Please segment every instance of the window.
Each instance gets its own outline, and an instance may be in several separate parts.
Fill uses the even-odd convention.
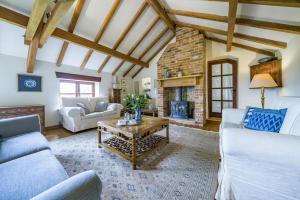
[[[63,97],[95,97],[95,83],[93,82],[73,81],[71,80],[60,80],[60,95]]]

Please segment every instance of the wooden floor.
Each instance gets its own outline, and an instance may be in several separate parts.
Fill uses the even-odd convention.
[[[206,122],[206,123],[203,128],[203,130],[212,131],[219,132],[219,129],[221,121],[219,120],[213,120],[215,119],[211,120],[209,118]]]
[[[52,141],[58,139],[74,135],[77,133],[73,133],[65,129],[61,128],[56,128],[58,129],[53,129],[45,131],[45,137],[49,140],[47,141]],[[204,125],[203,130],[212,131],[218,132],[219,130],[220,121],[216,120],[207,120],[207,122],[205,126]]]
[[[57,129],[46,130],[44,134],[48,141],[51,141],[62,138],[74,135],[76,133],[73,133],[63,128],[55,128]]]

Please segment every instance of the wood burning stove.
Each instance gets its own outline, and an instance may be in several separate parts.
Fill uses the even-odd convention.
[[[178,87],[177,89],[176,87],[176,99],[175,101],[171,101],[171,112],[170,116],[173,118],[186,119],[188,119],[189,104],[188,101],[185,101],[183,100],[182,87]]]

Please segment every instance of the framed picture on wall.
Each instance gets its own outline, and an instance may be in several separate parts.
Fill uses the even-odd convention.
[[[40,76],[29,75],[23,74],[18,74],[18,91],[21,92],[42,92],[42,77]]]
[[[126,87],[127,85],[127,79],[121,79],[121,85],[122,87]]]
[[[127,94],[127,89],[126,88],[122,88],[121,93],[124,94],[122,95]]]

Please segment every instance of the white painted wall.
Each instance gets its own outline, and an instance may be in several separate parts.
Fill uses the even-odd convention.
[[[94,70],[86,69],[82,71],[77,67],[68,66],[64,65],[58,68],[54,63],[50,63],[42,61],[37,61],[36,66],[34,71],[34,75],[42,76],[42,92],[32,92],[28,93],[24,92],[17,92],[17,74],[26,74],[26,60],[23,58],[11,56],[0,54],[0,106],[32,105],[39,104],[45,105],[46,119],[46,126],[53,126],[58,124],[58,114],[57,110],[60,106],[59,85],[59,80],[55,77],[55,71],[70,73],[85,75],[95,76],[99,76],[99,74]],[[98,87],[97,91],[99,96],[108,96],[108,90],[111,86],[112,79],[111,74],[107,73],[102,73],[101,76],[102,80]]]
[[[249,89],[250,81],[250,65],[255,64],[258,59],[264,56],[245,50],[238,48],[233,47],[231,52],[226,52],[226,46],[222,44],[214,42],[207,41],[207,61],[227,57],[238,58],[238,107],[243,108],[249,105],[260,106],[260,90],[253,89]],[[288,43],[288,48],[280,51],[282,55],[282,69],[283,87],[274,89],[266,89],[266,103],[267,105],[277,100],[278,96],[300,96],[300,83],[299,79],[300,75],[300,37],[295,37],[292,41]]]

